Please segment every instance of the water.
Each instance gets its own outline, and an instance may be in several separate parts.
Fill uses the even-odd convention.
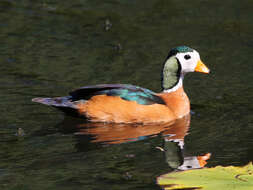
[[[39,96],[62,96],[80,86],[103,83],[129,83],[145,87],[156,91],[160,91],[160,74],[162,64],[170,48],[184,44],[199,50],[203,62],[212,70],[209,75],[194,73],[187,75],[184,82],[185,89],[191,101],[193,114],[190,127],[184,139],[184,155],[189,156],[202,155],[209,152],[213,155],[206,166],[227,165],[244,165],[253,159],[253,134],[252,99],[253,95],[252,54],[253,40],[252,36],[253,26],[252,21],[253,17],[251,1],[210,1],[200,0],[192,2],[184,0],[179,1],[171,0],[128,1],[122,0],[89,1],[81,0],[73,1],[45,0],[38,2],[26,0],[0,0],[0,110],[0,189],[7,189],[50,189],[160,189],[156,184],[156,177],[172,170],[164,153],[156,147],[165,147],[163,134],[157,132],[131,139],[139,141],[121,143],[95,142],[97,138],[96,133],[81,134],[75,127],[77,120],[65,117],[62,113],[54,109],[31,102],[32,98]],[[18,128],[23,129],[24,135],[18,135]],[[109,140],[116,141],[109,136]],[[172,143],[171,148],[177,145]]]

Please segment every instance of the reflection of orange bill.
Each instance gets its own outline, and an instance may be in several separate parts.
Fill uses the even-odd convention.
[[[211,155],[211,153],[208,153],[202,156],[197,156],[198,162],[199,160],[199,164],[202,168],[203,167],[207,164],[206,160],[210,159]]]

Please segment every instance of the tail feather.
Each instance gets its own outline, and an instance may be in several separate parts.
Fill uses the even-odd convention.
[[[80,115],[77,108],[76,103],[71,101],[71,96],[67,96],[65,97],[46,98],[37,97],[39,98],[33,98],[32,101],[35,102],[47,105],[52,106],[58,109],[59,109],[65,113],[69,115],[75,116],[80,116]]]
[[[72,102],[69,96],[66,96],[64,97],[47,98],[42,98],[40,97],[31,99],[33,100],[31,101],[36,102],[51,106],[62,107],[69,107],[76,108],[75,104]]]

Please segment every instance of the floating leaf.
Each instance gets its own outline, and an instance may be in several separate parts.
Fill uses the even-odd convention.
[[[195,190],[193,189],[214,190],[248,190],[253,189],[253,167],[252,163],[250,163],[243,167],[236,167],[232,166],[226,167],[219,166],[212,168],[195,169],[191,170],[182,171],[169,173],[161,176],[157,178],[157,182],[160,186],[166,190],[171,190],[188,189]]]

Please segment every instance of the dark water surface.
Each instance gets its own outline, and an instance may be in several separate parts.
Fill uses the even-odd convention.
[[[79,86],[103,83],[129,83],[145,87],[156,91],[160,91],[160,75],[162,64],[170,48],[184,44],[197,49],[200,53],[202,59],[211,70],[209,75],[194,73],[187,75],[184,82],[185,89],[191,101],[193,114],[190,128],[184,128],[178,139],[182,140],[185,136],[183,157],[201,155],[209,152],[213,154],[207,165],[209,167],[220,165],[243,165],[253,160],[253,69],[252,64],[253,34],[253,5],[251,0],[238,1],[234,0],[198,0],[194,1],[180,0],[150,0],[146,1],[116,0],[79,0],[71,1],[49,0],[34,1],[30,0],[0,0],[0,153],[0,190],[24,190],[45,189],[49,190],[110,189],[160,189],[156,184],[156,177],[170,171],[178,166],[179,144],[164,137],[164,132],[172,128],[165,126],[153,131],[158,127],[141,129],[127,126],[81,126],[78,120],[71,118],[64,118],[63,114],[55,109],[31,102],[32,98],[39,96],[62,96]],[[121,129],[133,134],[125,137],[118,136]],[[156,147],[161,147],[168,151],[162,152]],[[139,132],[140,136],[130,136]],[[179,134],[175,131],[167,134]],[[106,133],[111,130],[115,132]]]

